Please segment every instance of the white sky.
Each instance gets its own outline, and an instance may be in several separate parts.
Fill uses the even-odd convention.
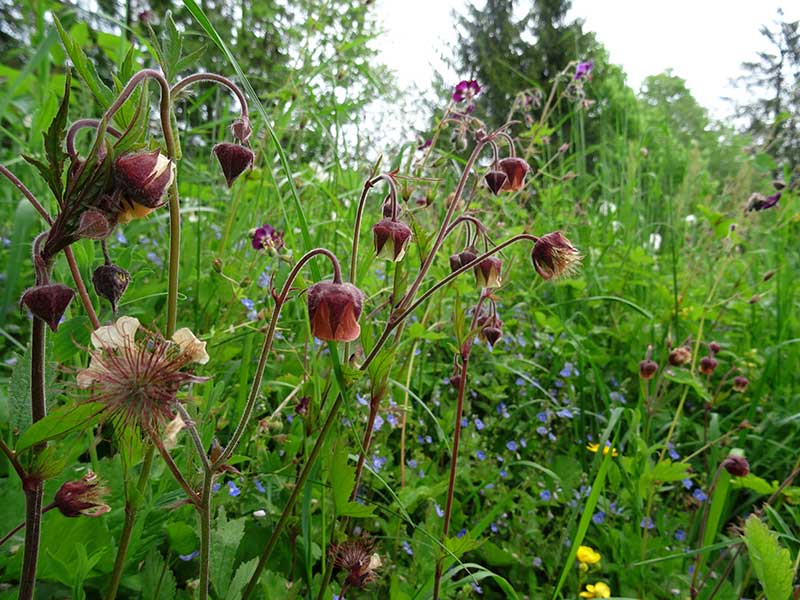
[[[611,62],[622,65],[628,75],[630,84],[636,91],[645,77],[672,68],[674,74],[685,79],[689,88],[700,103],[711,110],[713,116],[722,117],[728,113],[728,105],[720,97],[735,95],[728,82],[739,75],[741,62],[754,59],[757,50],[766,49],[758,28],[777,19],[777,8],[783,7],[785,20],[800,20],[800,1],[756,0],[574,0],[570,18],[584,18],[584,29],[596,33],[600,42],[608,49]],[[398,87],[411,89],[414,83],[422,89],[426,88],[435,69],[444,73],[456,83],[462,77],[446,68],[441,59],[448,43],[454,43],[456,38],[451,11],[464,7],[464,0],[378,0],[378,14],[386,33],[375,42],[384,63],[396,72]]]

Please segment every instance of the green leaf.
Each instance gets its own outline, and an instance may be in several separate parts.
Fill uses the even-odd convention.
[[[787,600],[792,593],[793,568],[789,550],[780,546],[776,534],[769,529],[757,516],[751,515],[747,520],[745,526],[744,540],[747,546],[752,566],[763,588],[767,600]]]
[[[690,386],[694,389],[701,398],[707,401],[712,400],[707,390],[703,384],[692,375],[689,371],[681,369],[665,369],[663,372],[665,379],[677,383]]]
[[[237,549],[244,534],[245,521],[243,518],[227,521],[224,507],[220,507],[212,536],[214,542],[211,546],[211,553],[210,576],[211,582],[218,596],[225,594],[231,582]]]
[[[469,532],[468,532],[463,535],[464,536],[451,538],[449,536],[445,541],[445,548],[457,558],[461,558],[466,553],[477,548],[481,545],[481,541],[473,538]]]
[[[254,558],[239,566],[232,580],[225,596],[225,600],[236,600],[241,597],[241,593],[255,570],[258,559]]]
[[[669,458],[656,465],[650,472],[649,476],[652,481],[669,482],[682,480],[689,477],[689,465],[683,462],[673,463]]]
[[[171,600],[175,598],[176,594],[176,583],[175,576],[165,563],[161,554],[155,549],[151,549],[147,554],[141,574],[142,598],[148,598],[156,600]]]
[[[331,464],[329,478],[333,494],[334,504],[337,514],[341,516],[349,516],[359,518],[370,516],[374,510],[375,506],[366,506],[349,500],[355,481],[355,466],[351,466],[348,462],[348,455],[346,447],[342,443],[335,450]]]
[[[71,72],[68,68],[65,73],[65,88],[61,103],[57,112],[47,131],[43,133],[45,154],[50,167],[50,177],[48,184],[56,199],[61,205],[63,193],[62,179],[66,154],[63,147],[68,116],[71,85]]]
[[[194,528],[184,522],[172,522],[165,526],[169,543],[171,549],[178,554],[188,555],[194,551],[198,546],[198,538]]]
[[[18,360],[12,372],[9,384],[10,414],[10,423],[12,430],[22,430],[29,426],[32,420],[31,415],[30,370],[30,345]]]
[[[58,18],[54,16],[53,18],[58,29],[64,47],[78,73],[104,110],[110,107],[114,100],[115,94],[100,78],[94,66],[93,62],[89,61],[80,44],[73,39],[70,35],[63,27]]]
[[[76,405],[58,408],[24,431],[17,441],[15,451],[19,453],[37,444],[52,440],[58,439],[77,429],[86,429],[96,423],[106,406],[100,403],[84,403]]]
[[[770,483],[763,479],[751,473],[745,476],[733,478],[731,482],[732,487],[737,488],[744,488],[749,489],[761,495],[769,495],[773,493],[777,490],[778,486],[777,482]]]

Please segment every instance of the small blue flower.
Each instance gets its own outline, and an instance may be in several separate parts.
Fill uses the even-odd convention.
[[[470,584],[473,590],[478,594],[483,594],[483,591],[480,585],[479,585],[475,582],[471,582]]]
[[[196,550],[187,555],[179,555],[179,559],[186,562],[190,561],[199,556],[200,552],[199,550]]]
[[[683,486],[686,490],[690,490],[694,487],[692,486],[694,485],[692,480],[688,478],[682,480],[682,484]]]
[[[548,490],[542,490],[539,495],[541,499],[542,500],[546,502],[550,501],[552,499],[552,495],[550,491]]]
[[[536,555],[533,559],[532,563],[535,569],[536,568],[541,568],[543,562],[541,558],[537,556]]]
[[[537,414],[537,418],[540,422],[545,423],[548,421],[548,413],[546,412],[540,412]]]
[[[482,450],[478,450],[476,453],[476,457],[480,460],[482,461],[485,460],[486,456],[484,451]]]
[[[675,450],[674,446],[671,442],[667,444],[668,452],[669,455],[672,460],[679,460],[681,457],[679,453]]]
[[[377,474],[381,470],[387,461],[387,458],[380,456],[374,453],[371,459],[371,464],[373,469]]]
[[[242,300],[241,298],[241,303],[243,306],[249,310],[253,310],[254,306],[254,302],[251,299],[247,298],[243,298]]]
[[[518,377],[515,381],[515,384],[518,386],[523,386],[527,383],[525,381],[522,377]]]
[[[566,362],[559,374],[561,377],[566,378],[579,375],[579,371],[574,366],[572,362]]]
[[[254,479],[254,486],[258,492],[263,493],[265,493],[265,489],[263,485],[260,481],[261,480],[256,479],[255,481]]]
[[[115,234],[116,239],[119,244],[127,244],[127,240],[124,234],[120,228],[117,228],[116,231],[116,236]]]
[[[495,485],[493,483],[489,483],[484,486],[485,489],[494,489]]]
[[[474,417],[474,423],[477,430],[479,431],[484,430],[485,426],[481,419],[476,417],[475,419]]]
[[[271,276],[269,270],[265,269],[258,277],[257,282],[258,287],[262,289],[266,289],[269,285]]]
[[[508,474],[506,470],[505,469],[501,469],[499,472],[500,477],[505,478],[509,477],[508,476]]]
[[[707,498],[707,495],[700,488],[696,488],[693,493],[692,495],[697,501],[701,502],[705,502]]]
[[[234,481],[230,480],[227,484],[229,490],[228,492],[231,497],[236,497],[241,494],[241,490],[237,487]]]
[[[417,474],[420,479],[424,479],[425,477],[425,473],[423,469],[419,469],[418,473]]]
[[[412,469],[416,469],[418,466],[418,464],[416,460],[414,459],[408,459],[407,461],[407,465]]]
[[[468,427],[469,423],[467,417],[462,417],[460,424],[461,428],[465,428]]]
[[[505,459],[504,458],[504,457],[498,454],[497,456],[496,454],[496,459],[498,463],[503,463]]]
[[[373,425],[373,432],[379,432],[382,427],[384,423],[384,419],[379,415],[376,415],[375,418]]]
[[[512,452],[516,452],[518,449],[518,445],[516,441],[512,440],[506,443],[506,446],[508,450]]]
[[[409,542],[407,541],[403,541],[402,545],[404,552],[410,556],[413,556],[414,553],[412,548]]]
[[[212,489],[213,492],[217,492],[220,490],[221,486],[222,485],[218,482],[213,484]]]
[[[597,525],[600,525],[604,523],[606,517],[606,513],[602,511],[597,511],[599,512],[594,513],[592,517],[592,521]]]
[[[572,412],[567,408],[564,408],[557,411],[556,415],[562,418],[572,419],[574,416]]]
[[[431,444],[432,442],[432,438],[430,435],[426,435],[425,437],[425,441],[427,444]]]
[[[540,435],[544,436],[548,434],[549,433],[548,429],[544,426],[541,426],[537,427],[536,432]]]
[[[674,534],[674,538],[678,541],[682,542],[685,541],[687,536],[685,531],[682,529],[677,529]]]
[[[468,531],[464,528],[462,528],[456,535],[457,538],[461,538],[465,536],[467,532]]]
[[[499,530],[498,526],[493,522],[490,525],[490,529],[492,533],[497,533]]]
[[[521,438],[519,442],[521,447],[523,448],[527,448],[527,443],[525,439],[526,438]]]
[[[153,252],[148,252],[146,256],[148,260],[158,267],[163,267],[164,265],[163,259],[157,254]]]
[[[388,413],[386,419],[389,423],[392,428],[396,428],[398,426],[398,422],[397,417],[393,414],[395,413]]]
[[[444,510],[437,504],[439,503],[435,503],[435,511],[438,517],[442,518],[444,515]]]
[[[360,394],[356,393],[356,401],[363,406],[368,406],[369,404],[369,398]]]
[[[613,402],[617,402],[622,404],[626,404],[626,400],[623,394],[617,391],[613,391],[609,393],[609,399]]]
[[[643,517],[641,521],[640,522],[640,527],[644,529],[652,530],[655,526],[654,522],[653,521],[650,517]]]

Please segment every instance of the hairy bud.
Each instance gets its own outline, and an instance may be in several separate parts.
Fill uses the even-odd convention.
[[[652,379],[658,370],[658,364],[650,358],[644,360],[639,362],[639,372],[642,379],[648,380]]]
[[[118,220],[123,223],[145,216],[163,204],[162,198],[169,186],[173,183],[175,175],[175,164],[157,149],[155,150],[124,154],[117,158],[114,167],[115,180],[122,194],[121,206],[123,211],[118,215]]]
[[[113,229],[114,225],[104,213],[95,209],[88,209],[81,214],[78,227],[76,232],[79,237],[95,240],[104,240],[110,235]]]
[[[226,180],[229,189],[235,180],[246,170],[252,167],[255,156],[251,149],[241,145],[224,142],[215,145],[213,151],[219,162]]]
[[[741,393],[746,391],[749,385],[749,380],[745,377],[740,375],[733,378],[733,390],[737,392]]]
[[[576,271],[581,259],[580,253],[559,230],[540,237],[535,243],[531,253],[531,257],[534,267],[539,275],[546,280],[570,275]]]
[[[231,129],[235,139],[241,142],[246,142],[252,133],[252,127],[249,118],[243,117],[234,121],[231,127]]]
[[[45,321],[54,333],[57,329],[58,325],[75,293],[71,288],[62,284],[46,284],[30,288],[22,295],[20,303],[28,308],[33,315]]]
[[[487,185],[494,195],[498,195],[509,178],[504,171],[492,170],[487,173],[484,178]]]
[[[699,371],[703,374],[709,376],[713,374],[718,364],[718,361],[710,355],[700,358],[699,365]]]
[[[104,264],[96,268],[92,276],[92,280],[96,293],[110,302],[112,307],[112,311],[116,314],[117,310],[117,304],[119,300],[125,292],[131,280],[131,276],[125,269],[113,264]]]
[[[380,221],[373,227],[375,250],[378,257],[385,258],[394,262],[398,262],[402,259],[411,240],[412,236],[412,231],[409,226],[400,221],[396,221],[387,218]]]
[[[731,475],[735,477],[742,477],[747,476],[750,470],[748,461],[745,457],[737,455],[730,455],[722,461],[721,466]]]
[[[312,334],[321,340],[330,341],[350,342],[358,338],[360,334],[360,326],[358,322],[362,311],[364,295],[358,288],[348,283],[321,282],[308,288],[307,297],[307,305]]]

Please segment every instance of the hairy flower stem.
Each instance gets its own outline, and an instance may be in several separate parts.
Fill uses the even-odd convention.
[[[137,492],[136,496],[126,493],[125,512],[125,518],[119,542],[115,561],[108,590],[106,594],[106,600],[112,600],[116,598],[124,569],[127,552],[131,539],[139,504],[139,500],[144,494],[148,481],[154,457],[155,449],[151,444],[146,450],[140,475],[137,484]]]
[[[461,355],[461,367],[454,427],[454,434],[447,494],[442,533],[442,546],[444,547],[449,531],[456,479],[458,454],[460,442],[461,424],[463,413],[463,407],[468,375],[468,368],[472,345],[473,335],[483,302],[489,293],[487,290],[483,290],[480,298],[474,310],[469,332],[462,346]],[[439,600],[440,582],[443,570],[444,555],[437,560],[435,572],[433,594],[433,600]]]
[[[221,75],[213,73],[196,73],[186,77],[174,85],[170,90],[170,94],[173,98],[192,84],[205,81],[218,83],[230,89],[235,95],[240,105],[241,115],[243,119],[248,119],[249,115],[247,103],[244,95],[240,88],[229,79]]]

